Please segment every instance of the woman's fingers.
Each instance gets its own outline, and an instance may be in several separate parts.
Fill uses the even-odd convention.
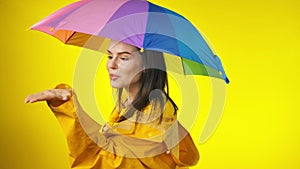
[[[72,91],[69,89],[51,89],[49,90],[45,90],[45,91],[33,94],[27,96],[24,101],[26,103],[32,103],[40,101],[65,101],[69,100],[72,94]]]

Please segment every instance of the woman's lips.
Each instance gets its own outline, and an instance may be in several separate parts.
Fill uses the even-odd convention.
[[[110,80],[115,80],[120,76],[118,76],[114,74],[109,74],[110,78]]]

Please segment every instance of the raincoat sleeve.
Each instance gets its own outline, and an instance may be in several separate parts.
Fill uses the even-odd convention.
[[[74,93],[69,100],[59,105],[47,104],[54,113],[62,128],[66,136],[68,146],[70,153],[71,168],[75,166],[77,167],[79,166],[85,168],[90,168],[94,165],[95,157],[101,149],[93,140],[95,139],[99,144],[105,144],[106,140],[104,136],[99,133],[99,129],[102,127],[92,119],[83,111],[78,102]],[[89,133],[86,133],[84,128],[80,124],[78,117],[78,114],[81,122],[83,121],[89,124]],[[69,86],[64,84],[56,85],[56,88],[65,89],[71,88]]]
[[[170,154],[177,165],[177,168],[183,168],[196,165],[198,163],[200,156],[197,148],[193,141],[193,140],[191,136],[187,130],[183,127],[177,119],[173,112],[174,112],[171,107],[174,107],[170,104],[167,104],[165,109],[163,121],[163,128],[168,129],[165,131],[165,135],[164,142]]]
[[[181,139],[177,145],[171,148],[170,154],[175,162],[177,164],[178,168],[183,167],[193,166],[197,164],[200,158],[199,153],[192,139],[192,138],[186,129],[178,122],[178,138],[180,138]]]

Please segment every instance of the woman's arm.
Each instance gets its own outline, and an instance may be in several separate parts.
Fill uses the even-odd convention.
[[[75,167],[92,168],[93,164],[94,165],[101,147],[97,145],[106,144],[106,137],[99,133],[101,126],[87,115],[83,110],[78,102],[75,92],[71,88],[71,87],[65,84],[58,84],[55,89],[45,90],[45,91],[30,95],[25,99],[25,103],[32,103],[40,101],[47,101],[48,105],[53,112],[60,124],[65,134],[69,149],[70,153],[69,155],[71,160],[71,168]],[[85,125],[81,125],[82,122]]]

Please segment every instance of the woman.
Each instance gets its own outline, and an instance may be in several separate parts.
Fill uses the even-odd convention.
[[[86,168],[99,169],[122,168],[138,169],[142,168],[165,169],[184,168],[194,165],[198,162],[199,156],[198,152],[190,136],[187,132],[176,119],[177,106],[169,96],[166,69],[162,53],[153,51],[141,51],[137,48],[128,44],[120,42],[112,42],[108,50],[108,55],[107,68],[109,75],[111,87],[118,89],[118,99],[117,104],[111,115],[111,117],[107,124],[101,126],[93,120],[83,111],[78,102],[74,93],[68,85],[61,84],[54,89],[48,90],[28,96],[25,100],[26,103],[31,103],[39,101],[46,101],[60,123],[66,135],[70,152],[71,164],[71,168]]]

